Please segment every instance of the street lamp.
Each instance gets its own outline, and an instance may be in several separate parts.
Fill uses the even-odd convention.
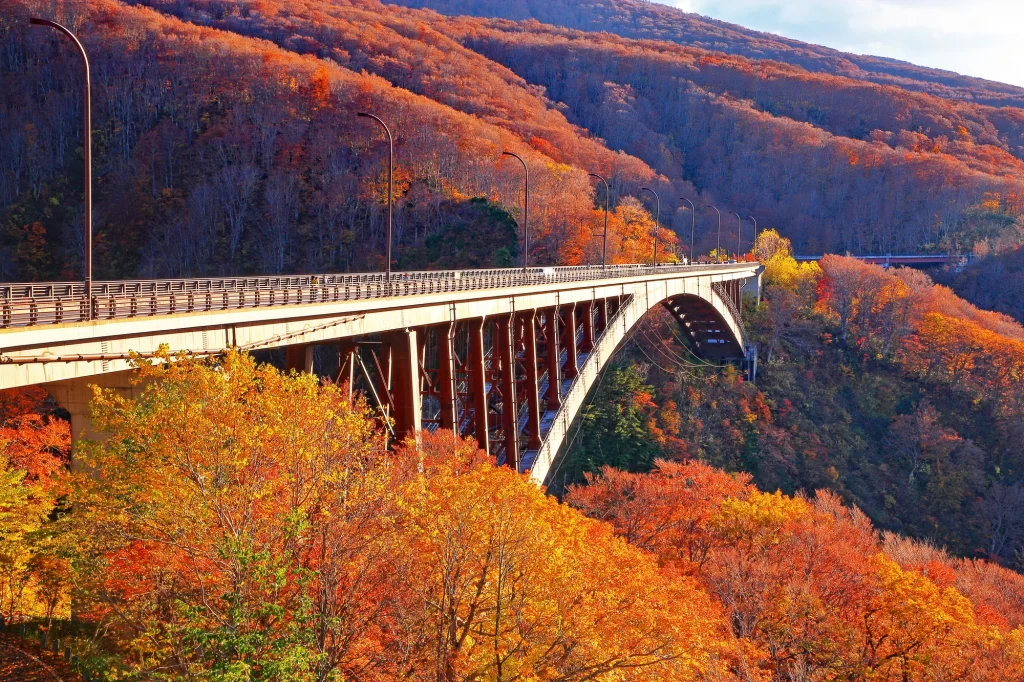
[[[721,257],[721,215],[720,211],[716,207],[712,205],[707,206],[715,210],[718,215],[718,245],[716,251],[716,263],[720,263]]]
[[[754,226],[754,233],[753,248],[755,257],[756,259],[756,243],[758,235],[758,230],[756,218],[754,216],[750,216]]]
[[[690,259],[690,263],[692,266],[694,258],[693,254],[694,250],[695,215],[695,208],[693,202],[686,198],[681,198],[681,200],[686,202],[690,205],[691,213],[691,238]]]
[[[738,213],[734,213],[738,220],[737,237],[737,261],[739,260],[741,248],[742,219]]]
[[[65,27],[55,22],[33,17],[28,21],[32,25],[51,27],[61,32],[73,42],[82,57],[84,69],[83,98],[84,138],[84,202],[85,206],[84,221],[84,257],[83,270],[88,321],[94,319],[92,288],[92,186],[91,159],[92,155],[91,132],[91,84],[89,62],[85,49],[76,36]]]
[[[657,266],[658,244],[660,225],[660,197],[653,189],[646,187],[641,187],[640,192],[647,191],[656,197],[656,216],[654,234],[654,255],[653,262],[655,269]]]
[[[528,219],[529,197],[529,173],[527,165],[521,156],[513,152],[503,150],[502,155],[513,157],[519,160],[523,167],[525,175],[524,192],[523,226],[524,238],[524,265],[523,270],[525,275],[528,269],[529,255],[529,238]]]
[[[386,251],[386,275],[387,287],[390,292],[391,276],[392,252],[393,209],[393,139],[391,131],[385,122],[380,118],[374,114],[363,112],[358,112],[356,116],[371,118],[381,125],[386,133],[389,143],[388,189],[387,224]]]
[[[604,232],[603,239],[602,262],[602,267],[606,267],[607,253],[608,224],[609,216],[609,206],[610,192],[608,183],[606,179],[599,175],[594,173],[589,173],[589,176],[599,179],[603,182],[606,190],[604,213]]]

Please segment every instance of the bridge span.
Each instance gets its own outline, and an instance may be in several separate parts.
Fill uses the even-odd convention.
[[[871,264],[880,265],[887,269],[894,266],[923,267],[932,267],[945,266],[962,267],[968,263],[969,256],[957,254],[887,254],[883,255],[853,255],[849,257]],[[796,256],[795,260],[800,262],[819,261],[824,256]]]
[[[638,320],[653,307],[663,305],[675,316],[694,352],[710,361],[746,360],[752,356],[741,325],[741,292],[745,285],[759,290],[761,266],[755,262],[730,264],[646,266],[638,265],[393,273],[389,281],[380,273],[361,274],[96,282],[87,298],[82,283],[0,284],[0,389],[42,384],[71,415],[73,436],[91,435],[88,404],[93,384],[129,395],[141,389],[130,382],[132,352],[146,359],[162,352],[214,355],[233,347],[251,351],[284,347],[287,368],[313,373],[316,345],[329,345],[337,352],[336,380],[363,391],[397,438],[414,435],[421,429],[453,429],[476,440],[500,461],[545,483],[560,448],[592,385]]]

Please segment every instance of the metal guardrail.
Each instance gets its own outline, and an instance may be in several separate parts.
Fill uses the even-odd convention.
[[[104,281],[94,282],[87,298],[82,282],[18,283],[0,283],[0,329],[88,321],[90,305],[95,321],[195,312],[396,297],[619,278],[697,271],[729,265],[702,264],[698,265],[642,265],[582,266],[522,269],[454,270],[394,273],[388,282],[384,273],[366,273],[224,278]]]

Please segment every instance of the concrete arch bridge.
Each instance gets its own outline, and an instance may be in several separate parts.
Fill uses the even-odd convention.
[[[758,292],[762,267],[755,263],[649,266],[639,265],[393,273],[389,281],[380,273],[236,278],[95,282],[88,297],[81,283],[0,284],[0,389],[41,384],[71,413],[74,436],[90,432],[88,405],[92,384],[131,393],[129,353],[153,356],[164,344],[173,351],[211,356],[231,347],[253,350],[284,348],[289,368],[313,373],[316,346],[329,345],[337,356],[330,375],[365,393],[397,438],[440,427],[473,437],[498,460],[544,483],[589,390],[616,350],[642,316],[658,304],[670,309],[695,353],[708,360],[756,363],[756,354],[745,339],[740,318],[741,290]]]

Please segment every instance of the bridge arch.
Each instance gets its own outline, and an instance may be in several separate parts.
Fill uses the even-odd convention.
[[[568,388],[558,408],[551,417],[540,447],[525,453],[523,464],[534,481],[542,485],[548,484],[556,468],[558,456],[570,432],[570,428],[582,410],[587,397],[623,342],[627,340],[642,318],[655,307],[663,306],[669,310],[699,355],[706,360],[745,360],[749,346],[742,325],[739,305],[742,282],[724,284],[716,283],[689,291],[685,283],[681,282],[663,292],[653,292],[646,289],[624,301],[579,367],[577,376]]]

